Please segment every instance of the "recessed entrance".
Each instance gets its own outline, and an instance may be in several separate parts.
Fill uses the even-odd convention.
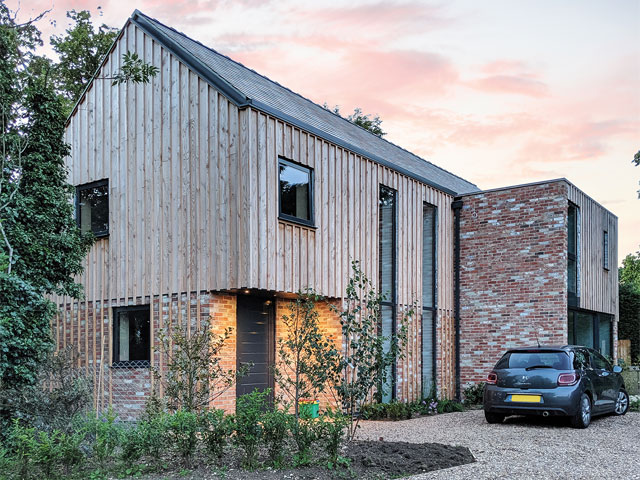
[[[263,390],[269,388],[273,388],[273,378],[271,367],[274,361],[275,351],[275,329],[274,325],[275,311],[275,301],[271,298],[259,297],[247,295],[238,295],[237,300],[237,367],[247,364],[253,364],[248,374],[237,381],[236,394],[240,396],[251,392],[255,389]]]

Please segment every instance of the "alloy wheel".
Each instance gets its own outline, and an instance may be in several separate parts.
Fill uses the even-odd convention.
[[[621,415],[625,413],[627,408],[628,408],[628,398],[625,392],[621,390],[618,395],[615,406],[615,413],[619,415]]]
[[[589,399],[585,396],[582,400],[581,412],[583,423],[584,425],[588,425],[590,423],[591,411],[591,405]]]

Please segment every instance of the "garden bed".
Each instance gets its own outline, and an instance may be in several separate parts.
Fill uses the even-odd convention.
[[[380,479],[397,478],[472,463],[475,459],[468,448],[434,443],[425,443],[421,444],[402,442],[370,441],[355,441],[344,448],[343,457],[349,459],[349,466],[343,465],[333,469],[315,466],[275,470],[271,468],[267,468],[250,471],[234,468],[200,468],[189,471],[178,471],[157,473],[139,477],[148,480],[175,479],[186,479],[190,480],[203,479],[255,480],[260,479],[274,480],[279,479],[329,479],[342,478],[349,479],[368,478]],[[225,458],[224,463],[231,459],[234,464],[235,459]]]

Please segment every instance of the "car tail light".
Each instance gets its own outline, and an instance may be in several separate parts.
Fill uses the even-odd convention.
[[[577,373],[563,373],[558,376],[558,378],[557,382],[559,386],[571,386],[577,384],[581,376]]]
[[[498,378],[496,373],[494,372],[492,372],[488,374],[486,381],[487,384],[496,384]]]

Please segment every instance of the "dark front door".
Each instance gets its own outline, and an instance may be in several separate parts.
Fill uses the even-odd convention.
[[[237,396],[252,392],[255,388],[262,390],[273,387],[273,379],[271,369],[275,353],[274,328],[274,300],[246,295],[238,295],[237,300],[237,366],[252,364],[248,374],[238,380],[236,390]]]

